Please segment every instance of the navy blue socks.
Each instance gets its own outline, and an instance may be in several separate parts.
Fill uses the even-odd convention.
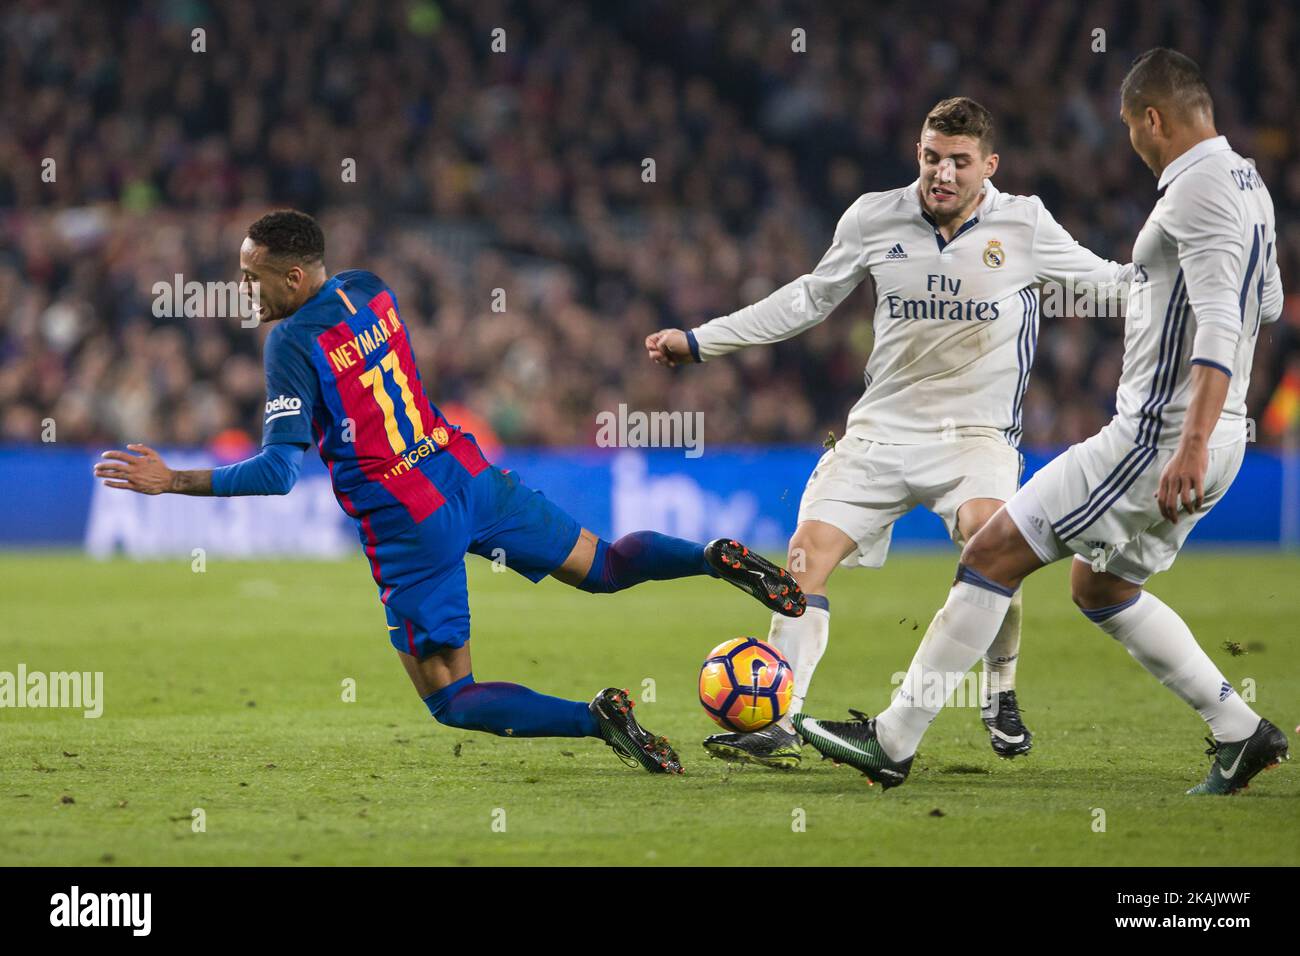
[[[611,544],[603,539],[598,542],[592,565],[585,580],[579,585],[580,589],[594,593],[612,593],[651,580],[663,580],[700,575],[716,575],[704,559],[704,545],[650,531],[639,531],[623,536]]]
[[[553,736],[558,737],[599,736],[596,720],[585,703],[543,695],[521,685],[502,682],[476,683],[471,674],[426,697],[424,701],[435,719],[445,725],[504,736],[523,737]]]

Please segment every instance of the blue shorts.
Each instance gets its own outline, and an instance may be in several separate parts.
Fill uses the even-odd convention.
[[[470,618],[464,556],[470,552],[501,563],[536,583],[562,565],[580,537],[581,525],[541,493],[522,485],[516,474],[490,466],[465,483],[428,517],[396,534],[385,537],[366,549],[386,613],[390,640],[395,648],[421,659],[443,649],[462,647],[470,638]]]

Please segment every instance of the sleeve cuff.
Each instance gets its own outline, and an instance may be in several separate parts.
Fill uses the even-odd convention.
[[[693,330],[688,330],[685,334],[694,361],[698,363],[704,361],[701,357],[697,338]]]
[[[1230,378],[1232,377],[1232,373],[1230,369],[1219,363],[1208,359],[1200,358],[1194,358],[1190,360],[1190,364],[1195,365],[1201,365],[1213,368],[1219,370]]]
[[[1209,364],[1227,371],[1235,364],[1235,359],[1240,340],[1240,328],[1233,322],[1217,322],[1210,324],[1202,321],[1197,328],[1191,352],[1191,361],[1201,364]]]

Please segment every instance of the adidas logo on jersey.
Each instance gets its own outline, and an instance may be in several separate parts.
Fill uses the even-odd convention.
[[[885,260],[899,260],[908,258],[906,253],[900,243],[896,243],[885,255]]]

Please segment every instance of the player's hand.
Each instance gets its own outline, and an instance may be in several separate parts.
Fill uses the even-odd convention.
[[[144,494],[155,495],[169,491],[171,487],[173,474],[155,450],[142,444],[128,444],[127,449],[134,454],[116,450],[104,451],[101,456],[104,460],[94,466],[94,477],[104,479],[106,487],[126,489]]]
[[[664,329],[647,336],[645,343],[649,356],[655,363],[671,368],[681,364],[690,363],[694,361],[685,332],[679,329]]]
[[[1157,497],[1161,514],[1172,523],[1177,523],[1180,505],[1190,514],[1201,509],[1204,497],[1204,480],[1208,465],[1208,451],[1203,445],[1189,446],[1180,443],[1175,453],[1162,471]]]

